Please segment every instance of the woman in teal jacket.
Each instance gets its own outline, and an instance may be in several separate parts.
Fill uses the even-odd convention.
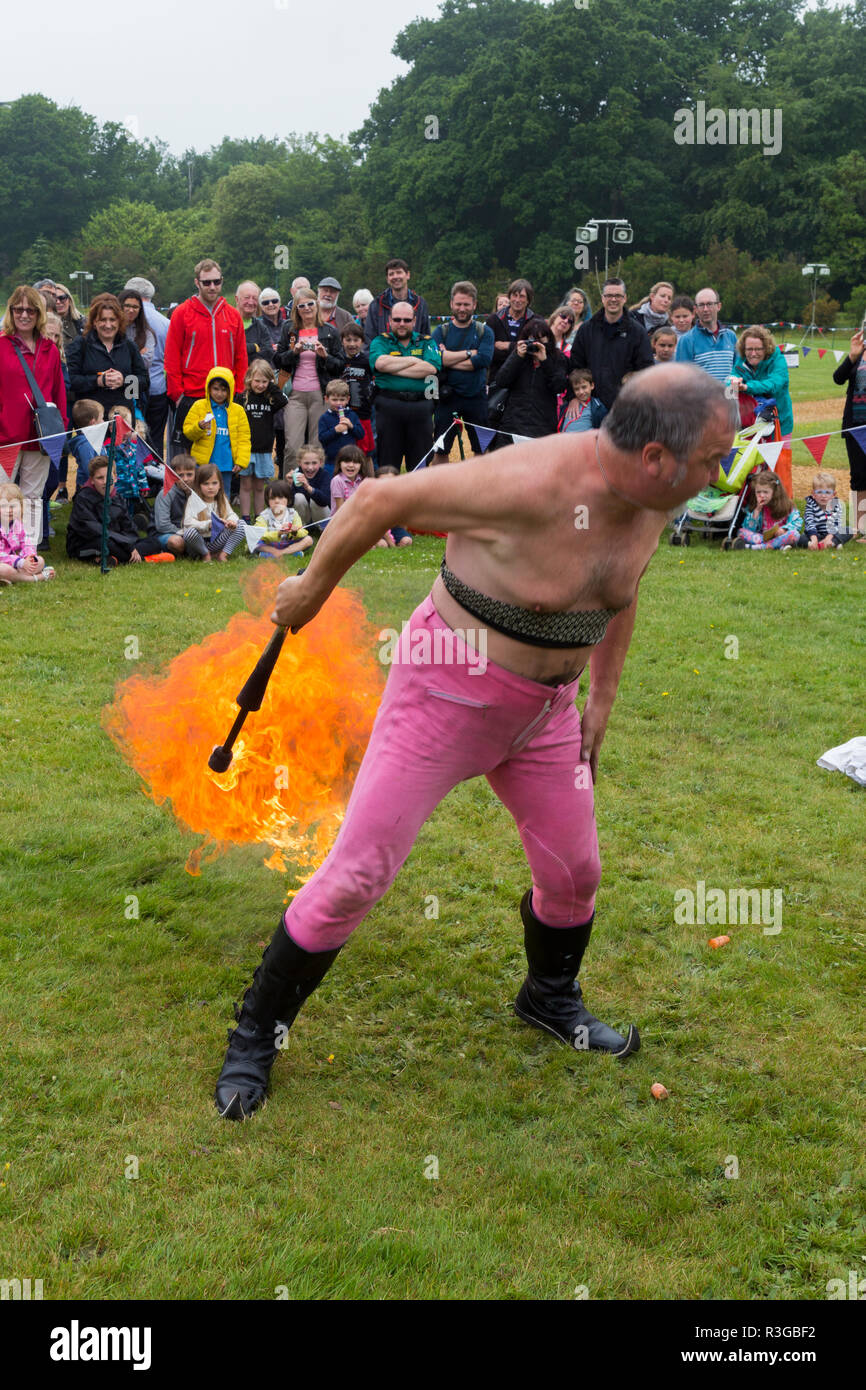
[[[733,383],[738,384],[738,389],[757,398],[774,397],[777,406],[782,437],[787,440],[793,433],[793,411],[790,393],[788,365],[769,331],[761,325],[752,325],[744,330],[739,337],[732,372]]]

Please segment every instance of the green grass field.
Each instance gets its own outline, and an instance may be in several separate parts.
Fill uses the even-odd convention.
[[[605,873],[583,979],[589,1007],[614,1024],[638,1023],[644,1049],[624,1067],[604,1056],[571,1052],[518,1022],[509,1007],[525,970],[517,906],[528,877],[515,827],[483,781],[460,786],[430,819],[396,885],[361,928],[294,1026],[265,1110],[243,1127],[220,1121],[210,1100],[232,1009],[277,921],[285,886],[254,847],[233,849],[193,879],[183,869],[195,839],[150,801],[101,728],[99,714],[131,667],[156,669],[225,622],[240,604],[239,579],[254,562],[130,568],[107,576],[59,558],[56,581],[2,591],[0,694],[5,769],[0,841],[5,913],[0,952],[4,1084],[0,1104],[2,1275],[44,1279],[45,1298],[571,1299],[581,1285],[592,1299],[824,1299],[827,1280],[863,1270],[862,1129],[856,1113],[863,1086],[863,789],[814,765],[824,749],[863,732],[865,553],[853,544],[838,554],[724,554],[697,540],[687,552],[662,545],[643,584],[636,632],[603,753],[596,805]],[[421,539],[410,553],[372,551],[352,573],[374,623],[398,627],[431,584],[442,543]],[[782,929],[676,925],[673,895],[697,885],[782,890]],[[138,635],[141,661],[124,659],[128,634]],[[731,944],[711,951],[707,939],[726,929]],[[669,1087],[666,1102],[650,1097],[655,1080]],[[438,898],[438,920],[424,915],[432,894]]]

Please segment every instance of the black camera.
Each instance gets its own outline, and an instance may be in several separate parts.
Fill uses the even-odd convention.
[[[527,340],[526,352],[528,354],[537,355],[540,349],[540,343],[536,340]]]

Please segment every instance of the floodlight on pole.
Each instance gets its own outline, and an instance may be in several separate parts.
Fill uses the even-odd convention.
[[[82,309],[89,307],[89,291],[88,284],[94,279],[93,274],[82,270],[69,272],[69,280],[79,280],[78,290],[79,304]]]
[[[586,225],[575,229],[576,252],[584,245],[594,242],[598,239],[600,228],[604,227],[605,239],[605,278],[608,274],[609,260],[609,251],[611,240],[616,246],[629,245],[633,242],[633,229],[628,220],[623,218],[611,219],[590,218]],[[578,267],[577,259],[574,266]]]
[[[802,342],[807,334],[812,335],[816,332],[815,315],[818,278],[827,278],[831,274],[830,267],[824,263],[810,263],[803,266],[801,274],[805,277],[811,276],[811,322],[803,336]]]

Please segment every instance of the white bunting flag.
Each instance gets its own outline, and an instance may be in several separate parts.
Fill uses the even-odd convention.
[[[837,364],[841,361],[846,354],[844,351],[833,349],[834,355]]]
[[[81,432],[85,437],[90,445],[96,452],[97,454],[101,454],[103,447],[106,433],[108,429],[108,423],[103,421],[87,426],[81,427]]]
[[[757,445],[758,451],[769,469],[775,472],[776,464],[783,447],[783,441],[776,441]]]
[[[266,527],[250,525],[246,523],[242,523],[249,553],[253,553],[260,542],[266,533]]]

